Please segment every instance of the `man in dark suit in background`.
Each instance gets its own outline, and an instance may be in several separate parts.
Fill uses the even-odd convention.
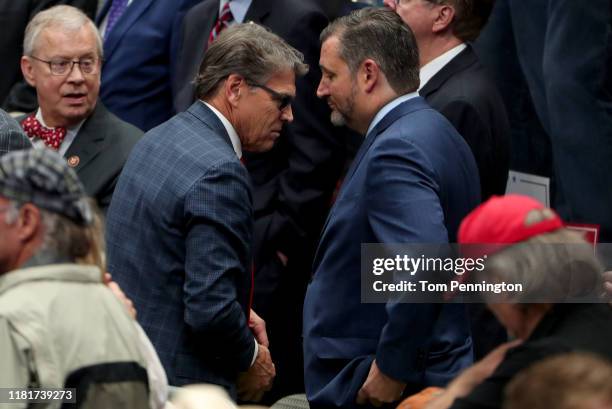
[[[258,152],[270,150],[281,134],[282,127],[293,120],[292,101],[295,96],[295,78],[307,71],[302,55],[278,37],[257,24],[243,24],[229,29],[220,35],[206,52],[197,80],[198,100],[187,110],[147,133],[131,154],[119,180],[107,219],[107,242],[109,270],[136,306],[139,321],[155,346],[172,386],[206,382],[223,386],[234,396],[256,401],[271,384],[274,370],[261,320],[250,310],[249,293],[251,286],[250,250],[253,218],[251,189],[248,173],[240,160],[243,149]]]
[[[305,61],[310,67],[309,73],[296,81],[297,97],[293,106],[295,121],[283,130],[283,136],[272,150],[266,153],[245,153],[246,165],[253,181],[255,222],[254,230],[255,306],[267,323],[270,335],[271,349],[277,363],[278,376],[274,386],[275,397],[303,391],[301,331],[302,301],[311,272],[313,254],[325,216],[329,208],[332,193],[345,166],[347,143],[351,136],[343,129],[334,129],[329,122],[329,108],[315,96],[316,85],[320,77],[318,62],[319,49],[318,36],[327,23],[326,15],[312,2],[297,0],[231,0],[205,0],[187,13],[184,20],[181,43],[174,84],[175,108],[180,112],[192,103],[194,96],[193,80],[213,31],[235,23],[252,21],[268,28],[304,54]]]
[[[415,38],[410,30],[394,12],[381,8],[365,8],[335,21],[322,33],[321,64],[323,75],[317,92],[332,108],[332,123],[346,125],[363,135],[365,139],[346,177],[324,228],[314,263],[315,272],[304,302],[304,342],[306,393],[312,408],[357,408],[361,404],[378,406],[398,400],[401,395],[430,385],[444,385],[472,362],[472,349],[467,312],[462,304],[362,303],[361,243],[398,243],[413,244],[454,242],[460,221],[480,200],[480,189],[476,164],[468,145],[447,120],[429,106],[416,92],[419,84],[419,57]]]
[[[25,28],[32,17],[42,10],[61,4],[71,5],[82,9],[90,18],[94,17],[98,0],[0,0],[0,27],[2,27],[2,36],[0,36],[0,79],[0,106],[8,112],[31,112],[37,107],[36,94],[34,89],[27,84],[22,75],[19,62],[23,52],[22,48]]]
[[[27,82],[36,89],[39,110],[21,120],[21,124],[36,148],[48,147],[57,151],[67,159],[68,165],[74,169],[82,182],[88,195],[93,197],[104,211],[108,207],[119,175],[131,149],[142,135],[141,131],[112,115],[98,100],[102,56],[101,41],[97,28],[85,14],[72,6],[56,6],[36,15],[26,28],[24,54],[21,61],[22,72]]]
[[[494,0],[385,0],[385,4],[396,12],[413,30],[419,47],[420,61],[420,93],[432,107],[443,114],[466,140],[474,155],[478,166],[481,186],[481,196],[484,201],[493,195],[501,195],[505,193],[509,167],[510,149],[510,128],[504,105],[496,87],[479,61],[469,42],[474,41],[487,21],[493,6]],[[479,359],[496,346],[507,339],[505,330],[483,305],[470,305],[470,318],[472,322],[475,356]]]
[[[110,111],[125,121],[145,131],[149,130],[170,118],[175,113],[172,105],[171,80],[171,62],[175,60],[176,44],[175,34],[180,31],[180,23],[185,12],[201,0],[107,0],[96,19],[103,36],[105,60],[102,69],[102,86],[100,92],[100,97]]]
[[[495,85],[489,77],[469,43],[477,38],[491,11],[494,0],[385,0],[385,4],[392,9],[412,28],[418,43],[421,67],[419,92],[432,107],[444,115],[467,141],[474,154],[479,170],[483,201],[492,195],[503,195],[505,191],[509,165],[509,124],[503,102]]]

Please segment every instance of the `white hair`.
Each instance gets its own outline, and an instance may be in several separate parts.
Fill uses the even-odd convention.
[[[65,5],[59,5],[50,8],[35,15],[26,27],[23,46],[23,53],[28,56],[32,56],[36,47],[39,36],[44,29],[51,28],[60,28],[64,30],[72,32],[80,29],[84,26],[89,26],[96,38],[98,56],[101,60],[103,56],[102,40],[99,31],[91,19],[84,13],[80,10],[74,7]]]

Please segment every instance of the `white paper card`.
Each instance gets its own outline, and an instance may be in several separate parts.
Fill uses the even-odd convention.
[[[520,194],[529,196],[543,203],[546,207],[550,207],[550,178],[510,170],[509,173],[506,190],[506,194]]]

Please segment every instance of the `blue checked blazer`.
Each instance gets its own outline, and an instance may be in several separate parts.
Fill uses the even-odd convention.
[[[236,156],[225,128],[210,109],[198,101],[187,110],[148,132],[133,150],[119,179],[107,216],[106,232],[109,272],[135,304],[139,321],[155,347],[172,385],[207,382],[222,385],[234,394],[237,373],[249,367],[254,353],[254,339],[247,325],[246,312],[250,287],[249,254],[252,226],[252,200],[248,173]]]
[[[3,110],[0,109],[0,156],[11,151],[16,150],[31,148],[32,145],[28,138],[24,133],[22,129],[16,121],[7,113]]]

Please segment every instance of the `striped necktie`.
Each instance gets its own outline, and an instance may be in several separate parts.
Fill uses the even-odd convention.
[[[229,6],[229,1],[227,1],[223,7],[215,24],[210,33],[208,41],[208,47],[216,39],[223,29],[225,29],[234,19]]]
[[[106,26],[105,33],[104,37],[106,38],[111,30],[125,11],[128,5],[128,0],[112,0],[112,3],[108,13],[107,25]]]

